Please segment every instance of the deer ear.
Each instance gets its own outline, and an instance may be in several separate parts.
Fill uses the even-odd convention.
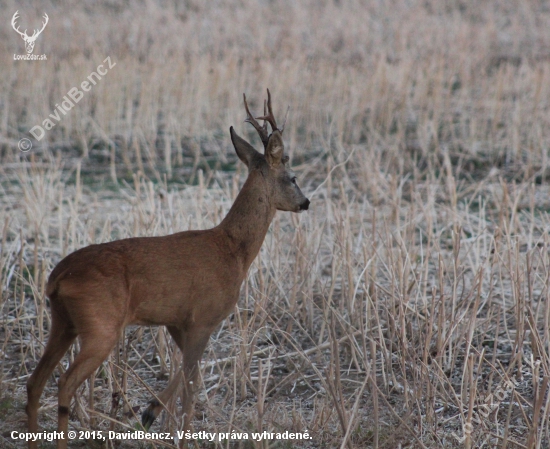
[[[273,167],[277,167],[282,161],[284,150],[284,146],[281,132],[277,129],[275,129],[270,136],[267,146],[265,150],[265,156],[269,164]]]
[[[250,168],[251,163],[255,156],[259,154],[249,143],[242,138],[235,132],[233,127],[230,127],[230,133],[232,142],[234,146],[236,152],[240,160],[246,165]]]

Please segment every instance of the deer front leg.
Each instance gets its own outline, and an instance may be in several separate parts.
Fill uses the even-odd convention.
[[[157,397],[150,401],[149,405],[146,410],[142,414],[142,426],[147,430],[148,430],[170,399],[175,393],[183,378],[183,373],[180,368],[167,386]]]
[[[190,424],[192,415],[193,403],[193,397],[196,387],[196,381],[198,377],[200,359],[211,335],[213,328],[192,328],[185,331],[176,327],[169,326],[167,328],[176,343],[182,352],[183,356],[183,369],[178,372],[163,391],[158,395],[158,399],[152,401],[147,409],[142,413],[142,425],[148,430],[183,380],[183,387],[182,408],[184,415],[184,430],[190,430]]]
[[[183,367],[183,388],[182,407],[184,418],[183,428],[186,432],[191,430],[191,424],[193,413],[193,400],[194,394],[197,389],[197,382],[200,366],[200,360],[203,354],[213,329],[204,329],[194,332],[187,332],[184,336]]]

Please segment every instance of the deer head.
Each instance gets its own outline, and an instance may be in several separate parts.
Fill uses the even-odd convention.
[[[259,135],[264,147],[264,155],[260,154],[246,141],[239,136],[232,127],[230,128],[231,138],[238,156],[247,166],[250,172],[254,170],[260,171],[268,184],[269,197],[277,210],[299,212],[308,209],[310,202],[301,191],[296,181],[296,176],[288,165],[289,157],[284,154],[284,145],[282,136],[288,113],[288,108],[281,129],[278,128],[272,109],[270,92],[268,88],[267,92],[268,96],[267,104],[264,100],[264,115],[256,118],[251,114],[244,94],[243,93],[244,104],[247,116],[245,121],[253,125]],[[267,123],[272,127],[272,133],[268,134]],[[264,120],[264,125],[260,126],[257,120]]]
[[[49,20],[48,16],[45,12],[44,16],[45,22],[43,22],[43,27],[39,30],[35,29],[32,36],[28,36],[25,28],[25,32],[21,32],[17,26],[16,28],[16,22],[18,18],[18,11],[13,15],[11,23],[14,30],[22,37],[25,42],[26,52],[29,54],[33,53],[35,42],[38,37],[42,32],[46,26]]]

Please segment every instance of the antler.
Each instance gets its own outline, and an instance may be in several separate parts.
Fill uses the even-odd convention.
[[[271,105],[271,95],[269,89],[267,89],[268,98],[266,103],[264,99],[264,115],[260,117],[254,118],[249,110],[245,94],[243,94],[245,108],[247,115],[245,122],[252,124],[257,131],[264,145],[264,149],[266,147],[269,139],[267,128],[267,123],[271,124],[272,132],[278,129]],[[290,108],[290,105],[287,109],[282,125],[279,131],[283,133]],[[264,120],[263,126],[260,126],[257,120]]]
[[[267,89],[268,98],[267,103],[268,113],[266,113],[265,108],[265,101],[264,104],[264,116],[260,117],[257,117],[257,119],[261,119],[269,122],[272,128],[272,132],[278,129],[272,110],[271,103],[271,97],[269,89]],[[290,107],[288,106],[283,122],[283,124],[279,130],[282,134],[284,130]]]
[[[28,32],[26,28],[24,32],[19,31],[19,27],[16,27],[16,22],[19,17],[18,15],[18,11],[16,11],[12,18],[11,24],[14,30],[20,34],[25,40],[34,41],[41,33],[45,28],[49,20],[49,18],[47,14],[45,12],[44,16],[45,22],[43,22],[43,26],[42,27],[39,31],[35,29],[32,36],[28,36],[26,32]]]
[[[282,126],[281,126],[280,130],[281,134],[283,133],[287,118],[288,118],[289,110],[290,110],[290,106],[288,106],[285,115]]]
[[[41,30],[40,31],[34,30],[34,32],[32,38],[38,37],[38,36],[45,28],[49,20],[49,18],[47,14],[45,12],[44,16],[45,22],[43,22],[43,25]]]
[[[265,114],[265,105],[264,108],[264,116],[260,117],[257,117],[257,119],[262,120],[269,122],[272,128],[272,131],[278,130],[275,118],[273,114],[271,103],[271,97],[269,89],[267,89],[268,98],[267,103],[268,114]]]
[[[261,127],[257,121],[250,112],[248,106],[245,93],[243,93],[244,104],[247,115],[245,122],[252,124],[258,133],[260,137],[265,149],[267,146],[269,138],[267,130],[267,122]],[[264,103],[264,114],[265,112],[265,101]]]
[[[16,11],[12,18],[11,24],[14,30],[20,34],[23,38],[28,37],[26,33],[27,30],[24,31],[26,32],[21,32],[19,29],[19,27],[16,27],[16,22],[19,17],[18,16],[18,11]]]

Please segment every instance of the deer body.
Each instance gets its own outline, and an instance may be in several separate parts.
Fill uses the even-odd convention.
[[[67,433],[70,402],[77,389],[100,365],[114,348],[125,326],[132,324],[149,325],[165,325],[183,354],[183,368],[143,413],[142,422],[147,429],[183,380],[182,406],[185,430],[190,428],[193,391],[198,372],[198,364],[212,332],[234,308],[249,267],[259,251],[276,210],[298,211],[308,209],[309,203],[296,184],[291,171],[285,167],[281,134],[272,115],[270,97],[268,90],[269,116],[264,118],[271,123],[274,132],[268,137],[266,124],[261,128],[250,114],[245,101],[249,121],[254,125],[264,142],[265,156],[259,153],[231,129],[231,137],[239,158],[248,166],[249,176],[226,217],[219,225],[209,230],[187,231],[160,237],[131,238],[85,247],[67,256],[52,271],[46,289],[50,302],[52,321],[50,336],[42,357],[27,384],[28,398],[27,410],[30,432],[37,432],[39,399],[49,376],[77,336],[81,338],[81,351],[59,381],[58,431]],[[67,448],[67,439],[57,442],[57,448]],[[29,448],[37,448],[37,442],[30,441]]]
[[[219,324],[233,308],[249,267],[260,249],[275,211],[264,196],[256,193],[245,184],[227,217],[219,226],[208,230],[180,232],[172,235],[157,237],[131,238],[85,247],[69,255],[58,264],[51,274],[47,288],[47,296],[53,301],[63,301],[64,307],[75,323],[79,323],[78,316],[102,313],[109,317],[117,317],[117,326],[126,326],[131,324],[152,325],[181,325],[187,327],[193,324]],[[114,298],[124,298],[126,307],[120,310],[120,302]],[[91,297],[93,291],[101,294]],[[109,296],[102,296],[106,291],[110,292]],[[253,178],[248,185],[256,184]],[[76,328],[77,333],[83,330]]]

